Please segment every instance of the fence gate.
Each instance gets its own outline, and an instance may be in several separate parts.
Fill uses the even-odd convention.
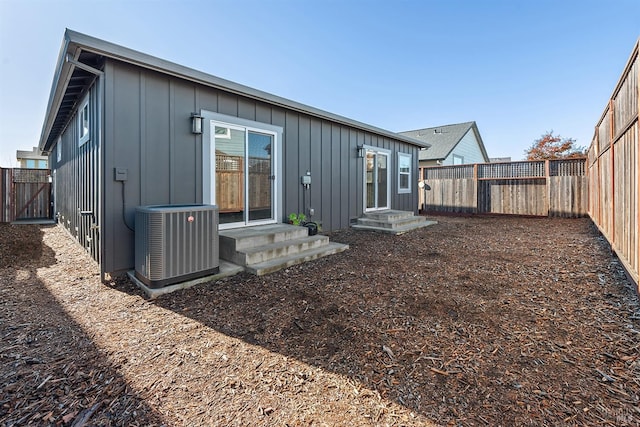
[[[11,222],[16,220],[35,219],[52,219],[51,196],[50,170],[46,169],[15,169],[0,169],[0,195],[2,199],[2,209],[0,212],[0,222]]]

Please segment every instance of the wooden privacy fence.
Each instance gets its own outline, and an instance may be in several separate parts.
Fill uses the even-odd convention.
[[[588,170],[590,194],[588,211],[591,218],[609,242],[623,264],[638,285],[639,282],[640,252],[640,241],[638,237],[640,226],[640,164],[639,143],[640,125],[639,121],[640,101],[640,90],[639,39],[635,46],[609,101],[596,127],[593,139],[588,151]]]
[[[578,217],[587,215],[587,180],[585,172],[585,158],[556,160],[501,163],[491,163],[423,168],[423,178],[431,190],[420,192],[420,206],[424,211],[458,213],[486,213],[543,216]]]
[[[0,222],[11,222],[17,220],[51,218],[51,193],[50,170],[34,169],[0,168],[0,196],[2,200],[2,209],[0,212]]]

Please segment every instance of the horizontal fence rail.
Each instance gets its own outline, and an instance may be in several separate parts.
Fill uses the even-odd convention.
[[[594,136],[588,151],[587,163],[590,193],[588,211],[590,217],[611,245],[629,274],[638,286],[640,273],[640,241],[638,236],[640,232],[640,158],[639,147],[640,123],[639,119],[640,103],[640,88],[639,39],[634,48],[609,101],[595,129]]]
[[[423,169],[423,178],[430,188],[420,193],[420,206],[424,211],[454,213],[486,213],[543,216],[578,217],[587,216],[587,204],[588,200],[585,158],[540,161],[530,161],[503,163],[489,163],[440,167],[428,167]]]

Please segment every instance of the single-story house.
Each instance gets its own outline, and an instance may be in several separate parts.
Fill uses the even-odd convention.
[[[103,279],[134,268],[134,224],[136,207],[149,205],[214,204],[219,208],[220,230],[284,222],[288,214],[302,212],[320,224],[323,231],[343,230],[366,212],[390,209],[416,212],[418,203],[416,177],[420,150],[429,147],[428,143],[324,111],[229,81],[77,32],[66,30],[53,81],[38,149],[48,154],[53,177],[55,211],[59,220],[99,263]]]
[[[431,145],[429,149],[421,150],[419,156],[419,165],[420,169],[431,166],[438,166],[479,163],[488,163],[489,159],[477,125],[475,121],[447,125],[402,132],[399,134],[420,140]]]

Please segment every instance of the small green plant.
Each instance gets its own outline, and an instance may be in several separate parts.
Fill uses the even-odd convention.
[[[288,217],[290,223],[294,225],[301,225],[305,222],[307,218],[305,214],[303,213],[290,213]]]

